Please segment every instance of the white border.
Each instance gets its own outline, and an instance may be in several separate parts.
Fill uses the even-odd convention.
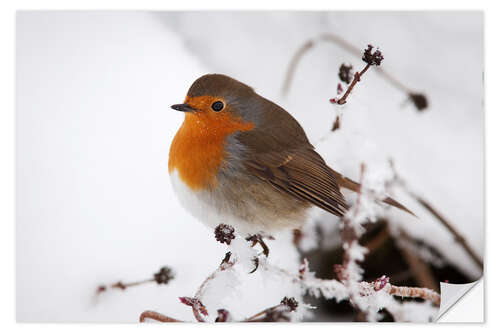
[[[1,230],[0,251],[2,272],[0,276],[1,321],[4,331],[13,332],[24,331],[49,332],[78,332],[87,330],[128,332],[137,329],[191,329],[193,325],[183,325],[170,328],[159,325],[90,325],[79,324],[70,326],[66,324],[15,324],[15,268],[14,251],[15,247],[14,220],[14,70],[15,11],[19,9],[105,9],[136,10],[243,9],[343,10],[485,10],[486,80],[486,201],[486,240],[487,244],[485,285],[487,290],[486,325],[425,325],[388,325],[380,324],[364,326],[349,324],[321,324],[267,325],[204,325],[202,329],[215,329],[219,332],[230,330],[252,331],[266,327],[274,329],[298,330],[309,329],[303,326],[314,326],[315,332],[357,328],[379,331],[396,330],[449,329],[456,331],[464,331],[497,325],[488,315],[498,313],[498,307],[498,266],[489,260],[490,255],[498,253],[498,243],[500,221],[498,210],[492,211],[500,197],[499,188],[500,166],[498,154],[500,117],[500,109],[497,98],[500,89],[498,65],[500,54],[498,44],[499,19],[496,5],[497,1],[450,1],[446,3],[433,0],[420,0],[416,2],[379,0],[375,1],[288,1],[274,2],[267,0],[256,0],[240,3],[233,0],[219,1],[185,0],[173,2],[143,0],[139,1],[122,0],[110,1],[101,0],[69,1],[58,0],[46,1],[3,1],[0,5],[1,40],[4,47],[0,53],[1,74],[0,149],[0,222]]]

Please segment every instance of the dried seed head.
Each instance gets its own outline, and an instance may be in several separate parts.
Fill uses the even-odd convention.
[[[173,272],[169,267],[165,266],[158,271],[158,272],[154,274],[154,279],[157,284],[168,284],[168,282],[174,278],[174,276]]]
[[[221,243],[225,243],[230,246],[231,240],[235,238],[234,232],[235,230],[232,226],[224,224],[220,224],[215,228],[215,232],[214,230],[216,240],[220,242]]]
[[[368,64],[370,65],[374,65],[379,66],[384,58],[382,54],[379,49],[372,53],[373,47],[373,46],[369,44],[365,50],[362,59],[364,61]]]
[[[352,70],[353,66],[351,65],[347,66],[346,64],[342,64],[339,69],[339,74],[338,72],[339,79],[347,84],[349,84],[351,81],[353,77]]]
[[[296,310],[298,306],[298,302],[293,297],[289,298],[288,297],[284,297],[281,301],[280,303],[283,305],[285,305],[291,312]]]
[[[217,312],[218,314],[216,319],[215,322],[227,322],[229,318],[229,312],[227,310],[223,309],[218,309]]]
[[[409,97],[417,109],[418,111],[422,111],[426,109],[428,106],[428,102],[426,96],[422,94],[418,93],[409,93]]]
[[[378,291],[384,288],[389,282],[389,277],[386,277],[384,274],[382,277],[378,278],[373,282],[374,290],[377,291]]]

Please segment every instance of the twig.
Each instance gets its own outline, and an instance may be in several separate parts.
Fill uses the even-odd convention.
[[[346,100],[347,98],[350,94],[355,85],[359,82],[362,75],[369,69],[371,65],[369,64],[367,64],[363,69],[361,72],[356,72],[352,81],[348,88],[344,94],[336,103],[340,105],[342,105],[346,103]]]
[[[298,302],[293,298],[284,297],[278,305],[265,309],[250,317],[241,321],[242,322],[251,322],[288,321],[290,320],[287,314],[296,310],[298,306]],[[170,317],[154,311],[144,311],[140,316],[139,321],[144,322],[146,318],[155,320],[161,322],[183,322],[183,321]],[[215,322],[227,322],[230,318],[228,310],[223,309],[218,309],[218,316]],[[198,312],[198,315],[195,314],[196,319],[201,322],[205,321]],[[186,301],[189,302],[193,301],[193,298]],[[193,310],[194,312],[194,305]]]
[[[214,280],[219,273],[226,270],[231,267],[236,263],[236,259],[230,260],[231,258],[231,252],[227,252],[224,259],[222,261],[218,268],[204,280],[200,286],[195,294],[195,298],[197,299],[201,299],[204,293],[206,287],[210,281]]]
[[[231,260],[231,252],[227,252],[224,258],[217,269],[204,280],[196,292],[194,297],[181,297],[179,298],[182,303],[192,308],[193,314],[198,322],[205,322],[205,318],[201,315],[207,316],[208,312],[202,302],[203,295],[205,291],[206,286],[213,280],[214,280],[219,273],[226,270],[231,267],[236,263],[236,259]]]
[[[291,83],[297,66],[299,62],[305,53],[314,46],[314,40],[308,40],[296,51],[292,58],[287,70],[284,82],[282,88],[281,93],[284,97],[288,92]]]
[[[361,164],[360,179],[360,183],[359,190],[355,206],[354,207],[354,211],[351,218],[346,215],[343,219],[343,228],[341,232],[341,237],[344,244],[347,248],[345,250],[343,259],[344,261],[343,267],[345,270],[347,266],[351,259],[349,252],[355,242],[358,243],[360,235],[358,235],[354,226],[352,219],[358,216],[361,204],[361,199],[363,188],[363,181],[366,168],[365,164]]]
[[[330,280],[315,278],[314,273],[309,271],[308,263],[305,259],[298,275],[293,274],[281,268],[277,268],[269,264],[266,264],[266,269],[276,274],[279,274],[289,279],[294,283],[298,283],[308,290],[312,296],[318,297],[321,295],[313,290],[319,289],[326,299],[335,298],[340,301],[351,297],[345,284],[334,279]],[[415,298],[420,298],[430,300],[436,305],[439,305],[438,299],[440,298],[439,293],[426,288],[399,286],[395,286],[389,283],[389,278],[384,276],[372,282],[361,281],[356,283],[355,287],[359,287],[358,292],[360,297],[370,297],[373,293],[381,291],[390,295]]]
[[[409,193],[439,221],[443,224],[454,237],[455,241],[458,242],[474,261],[478,265],[481,270],[483,269],[483,262],[481,258],[475,253],[466,240],[447,219],[444,218],[442,214],[441,214],[427,201],[421,197],[411,192]]]
[[[243,321],[247,322],[268,321],[289,321],[289,318],[284,314],[295,311],[299,303],[293,297],[289,298],[285,296],[278,305],[269,308],[259,312]]]
[[[359,49],[339,36],[332,33],[319,35],[319,37],[307,40],[294,54],[288,66],[286,74],[281,91],[282,96],[286,96],[288,93],[300,60],[302,59],[306,52],[313,48],[318,42],[326,42],[335,44],[354,55],[359,56]],[[378,67],[374,69],[395,88],[405,93],[414,104],[418,111],[422,111],[428,107],[428,100],[426,96],[409,88],[384,69]]]
[[[334,99],[330,99],[330,102],[335,103],[342,105],[346,103],[346,99],[350,94],[355,85],[361,80],[361,76],[372,66],[379,66],[384,58],[382,54],[378,49],[372,53],[373,47],[370,43],[364,51],[363,55],[362,60],[367,63],[361,72],[356,72],[353,79],[344,95],[338,100]],[[339,70],[339,78],[347,83],[349,81],[350,71],[351,67],[346,66],[342,64]],[[340,84],[338,85],[337,92],[341,91]]]
[[[139,281],[128,283],[124,283],[120,281],[117,282],[113,284],[111,284],[110,288],[119,289],[124,290],[130,287],[132,287],[148,283],[154,281],[153,277],[152,279],[150,279]],[[102,290],[101,287],[100,285],[99,290]]]
[[[438,283],[435,278],[427,263],[408,249],[400,246],[403,256],[413,274],[414,277],[417,283],[420,287],[424,287],[439,291],[439,287]],[[403,231],[401,231],[399,236],[408,241],[412,241],[411,240],[410,236]]]
[[[440,294],[433,290],[426,288],[413,287],[399,286],[395,286],[388,283],[387,291],[390,295],[404,297],[420,298],[431,301],[437,306],[441,305],[440,304]]]
[[[172,270],[168,267],[164,266],[156,273],[154,273],[152,278],[133,282],[127,283],[123,283],[121,280],[108,286],[104,285],[98,286],[97,291],[98,294],[104,292],[108,289],[119,289],[124,290],[128,288],[154,282],[158,284],[168,284],[170,280],[174,279],[174,274]]]
[[[340,281],[344,284],[348,292],[350,301],[352,305],[358,312],[362,312],[363,314],[360,318],[366,319],[368,316],[358,302],[358,296],[357,285],[362,277],[362,270],[356,261],[360,259],[352,255],[355,248],[359,248],[359,251],[366,250],[359,245],[360,234],[356,228],[355,221],[357,218],[361,208],[361,200],[363,193],[363,185],[366,168],[364,164],[361,164],[359,193],[356,201],[352,215],[346,214],[343,218],[343,227],[341,231],[341,237],[344,250],[342,266],[334,266],[334,268]]]
[[[365,244],[362,246],[365,247],[370,253],[373,251],[377,249],[382,245],[390,238],[390,234],[388,230],[386,225],[384,225],[383,228],[378,234]]]
[[[201,315],[208,316],[208,313],[205,306],[204,306],[199,298],[193,297],[195,298],[187,297],[180,297],[179,300],[184,304],[191,307],[192,309],[193,314],[195,318],[198,322],[205,322],[205,318]]]
[[[141,313],[139,320],[140,323],[145,322],[145,319],[152,319],[161,322],[183,322],[183,321],[170,317],[154,311],[149,311],[149,310]]]
[[[430,204],[427,200],[413,192],[408,186],[406,182],[400,177],[395,168],[394,161],[390,158],[389,163],[393,171],[395,181],[400,184],[402,188],[439,221],[454,237],[455,241],[464,249],[471,258],[478,266],[482,271],[483,267],[483,263],[482,259],[478,256],[470,246],[467,241],[459,232],[442,214],[438,212],[436,208]]]

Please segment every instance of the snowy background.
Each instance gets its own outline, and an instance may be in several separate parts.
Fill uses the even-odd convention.
[[[476,252],[483,256],[483,158],[483,47],[482,14],[478,12],[365,13],[335,12],[19,12],[17,18],[16,206],[17,321],[84,321],[137,322],[139,314],[147,308],[192,321],[192,311],[178,301],[178,296],[192,296],[202,280],[217,267],[227,248],[213,240],[213,233],[182,209],[172,191],[167,169],[169,145],[184,116],[170,109],[170,105],[182,102],[189,86],[198,77],[207,73],[225,73],[254,87],[258,93],[285,107],[303,126],[310,139],[333,168],[357,180],[361,161],[367,163],[368,169],[382,174],[388,170],[387,157],[393,157],[398,169],[416,191],[433,203],[466,237]],[[405,99],[405,95],[388,84],[374,70],[367,73],[344,108],[341,129],[326,137],[336,114],[328,100],[336,94],[338,65],[345,61],[359,69],[363,61],[333,44],[318,44],[299,64],[288,97],[281,97],[280,90],[291,56],[305,40],[332,31],[362,49],[369,43],[380,47],[384,55],[383,67],[415,90],[427,93],[431,108],[420,114]],[[231,293],[209,297],[207,309],[229,308],[235,316],[244,317],[278,303],[285,296],[299,295],[299,291],[277,279],[267,279],[258,273],[238,276],[243,286]],[[473,280],[482,274],[449,233],[416,204],[401,198],[420,218],[420,222],[391,209],[390,213],[411,233],[438,248]],[[166,286],[146,285],[124,291],[110,291],[96,297],[95,290],[98,284],[146,279],[162,265],[173,267],[177,277]],[[290,242],[291,234],[285,233],[270,243],[272,263],[292,270],[298,267],[299,254]]]

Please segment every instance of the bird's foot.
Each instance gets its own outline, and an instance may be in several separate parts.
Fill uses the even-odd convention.
[[[264,254],[266,258],[267,257],[268,257],[270,252],[269,248],[263,239],[264,237],[272,240],[275,238],[271,236],[264,236],[260,234],[256,234],[254,235],[250,235],[244,239],[248,240],[246,241],[252,242],[251,247],[254,247],[257,243],[261,246],[263,250],[262,254]],[[259,265],[259,258],[257,255],[253,260],[255,265],[254,269],[250,272],[248,273],[253,273],[258,269]]]
[[[244,239],[248,240],[246,241],[252,242],[251,248],[252,247],[253,247],[257,244],[258,244],[262,247],[263,251],[263,253],[267,258],[269,255],[269,248],[266,244],[263,239],[265,237],[269,239],[274,240],[274,237],[270,236],[264,236],[260,234],[253,234],[255,235],[250,235]]]

